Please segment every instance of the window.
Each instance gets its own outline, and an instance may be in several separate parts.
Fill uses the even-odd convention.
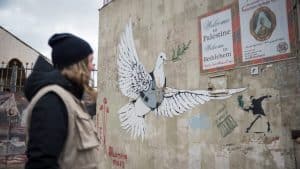
[[[21,62],[17,59],[11,59],[7,64],[3,62],[2,62],[0,70],[0,91],[4,91],[13,92],[21,91],[24,84],[25,78],[26,78],[25,74],[25,70]]]

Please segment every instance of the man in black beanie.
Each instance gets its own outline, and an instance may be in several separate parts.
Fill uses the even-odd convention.
[[[81,102],[82,97],[84,92],[91,95],[95,95],[95,91],[89,86],[90,73],[93,68],[93,51],[89,44],[84,40],[74,35],[67,33],[54,34],[50,39],[48,43],[52,48],[52,57],[53,67],[46,62],[35,62],[34,70],[25,83],[24,91],[26,98],[31,102],[26,109],[27,113],[28,141],[26,154],[28,159],[25,166],[26,169],[62,169],[99,168],[97,150],[99,142],[96,132],[89,131],[94,129],[93,121]]]

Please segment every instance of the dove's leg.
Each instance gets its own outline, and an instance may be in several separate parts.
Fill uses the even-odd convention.
[[[120,117],[121,127],[126,130],[127,130],[127,132],[131,133],[131,136],[135,138],[140,136],[143,138],[145,134],[146,124],[145,125],[144,115],[148,113],[150,110],[149,108],[142,105],[143,104],[145,104],[140,100],[135,101],[137,102],[131,102],[122,107],[119,111],[119,119]]]
[[[141,98],[138,98],[134,104],[135,110],[137,114],[137,116],[142,117],[151,111],[151,109],[147,106],[145,105]]]

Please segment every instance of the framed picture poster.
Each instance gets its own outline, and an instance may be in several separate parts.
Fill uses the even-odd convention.
[[[199,50],[201,70],[203,72],[213,72],[221,70],[225,70],[234,67],[235,63],[234,37],[233,28],[233,13],[232,6],[229,6],[214,12],[209,13],[203,16],[199,17]]]
[[[245,0],[239,0],[240,29],[241,41],[241,57],[243,63],[260,63],[277,60],[280,60],[288,57],[288,55],[291,51],[290,37],[289,30],[289,23],[287,13],[287,4],[286,0],[257,0],[253,1]]]

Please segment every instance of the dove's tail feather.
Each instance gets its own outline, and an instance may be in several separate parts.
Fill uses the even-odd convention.
[[[142,138],[142,140],[144,139],[146,126],[145,121],[143,116],[138,116],[136,111],[135,104],[131,102],[124,106],[118,111],[119,115],[119,118],[121,123],[121,127],[131,134],[131,137],[135,138],[140,137]]]

